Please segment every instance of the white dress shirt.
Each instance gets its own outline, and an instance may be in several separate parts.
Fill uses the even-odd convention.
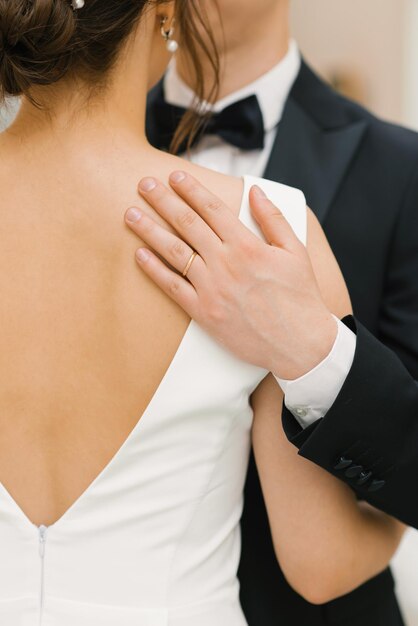
[[[200,165],[227,174],[237,176],[249,175],[262,177],[268,162],[287,98],[300,69],[301,59],[296,42],[292,40],[286,55],[275,67],[250,84],[209,106],[216,112],[220,112],[228,106],[251,95],[256,95],[263,115],[265,130],[265,149],[246,151],[228,144],[218,136],[205,135],[187,156],[183,156]],[[338,327],[337,339],[329,355],[311,371],[295,381],[288,381],[276,378],[285,393],[285,403],[302,427],[306,427],[325,415],[336,399],[352,366],[356,345],[356,336],[340,320],[336,320]],[[164,82],[165,100],[171,104],[187,108],[191,106],[194,99],[193,91],[179,78],[174,59],[168,69]]]

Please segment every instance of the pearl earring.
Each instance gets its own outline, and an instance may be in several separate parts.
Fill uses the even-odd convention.
[[[177,41],[172,39],[175,30],[174,25],[174,18],[171,26],[167,31],[165,26],[169,18],[165,17],[161,19],[161,33],[164,40],[166,44],[167,51],[173,54],[178,50],[179,45]]]
[[[78,10],[83,8],[85,4],[85,0],[72,0],[72,6],[73,10]]]

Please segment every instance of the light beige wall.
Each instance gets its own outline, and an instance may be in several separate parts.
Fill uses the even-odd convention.
[[[294,33],[301,47],[302,51],[314,66],[324,74],[332,73],[337,68],[353,71],[361,77],[365,96],[365,104],[382,117],[399,122],[405,121],[404,87],[405,65],[404,61],[406,9],[410,0],[291,0]]]

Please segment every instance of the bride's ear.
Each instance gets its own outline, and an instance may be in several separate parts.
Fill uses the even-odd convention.
[[[175,16],[176,4],[176,0],[171,0],[168,2],[161,2],[156,5],[156,28],[161,31],[162,26],[167,33],[174,28]]]
[[[161,78],[165,71],[173,53],[177,50],[178,46],[176,38],[175,27],[175,16],[176,2],[173,0],[168,2],[163,2],[153,3],[152,14],[150,13],[149,17],[155,20],[154,29],[154,34],[152,40],[150,59],[149,89]]]
[[[166,46],[166,51],[172,54],[177,51],[178,44],[175,38],[175,0],[168,2],[164,2],[158,5],[156,10],[157,20],[156,26]]]

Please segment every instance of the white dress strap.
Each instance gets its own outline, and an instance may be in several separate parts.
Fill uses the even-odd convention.
[[[243,176],[244,186],[242,204],[240,214],[240,218],[247,227],[260,236],[262,236],[261,231],[257,223],[252,216],[249,201],[249,194],[250,188],[254,185],[258,185],[266,194],[271,201],[278,207],[293,229],[295,233],[302,243],[306,246],[307,238],[307,209],[305,196],[302,191],[279,183],[264,179],[250,176]]]

